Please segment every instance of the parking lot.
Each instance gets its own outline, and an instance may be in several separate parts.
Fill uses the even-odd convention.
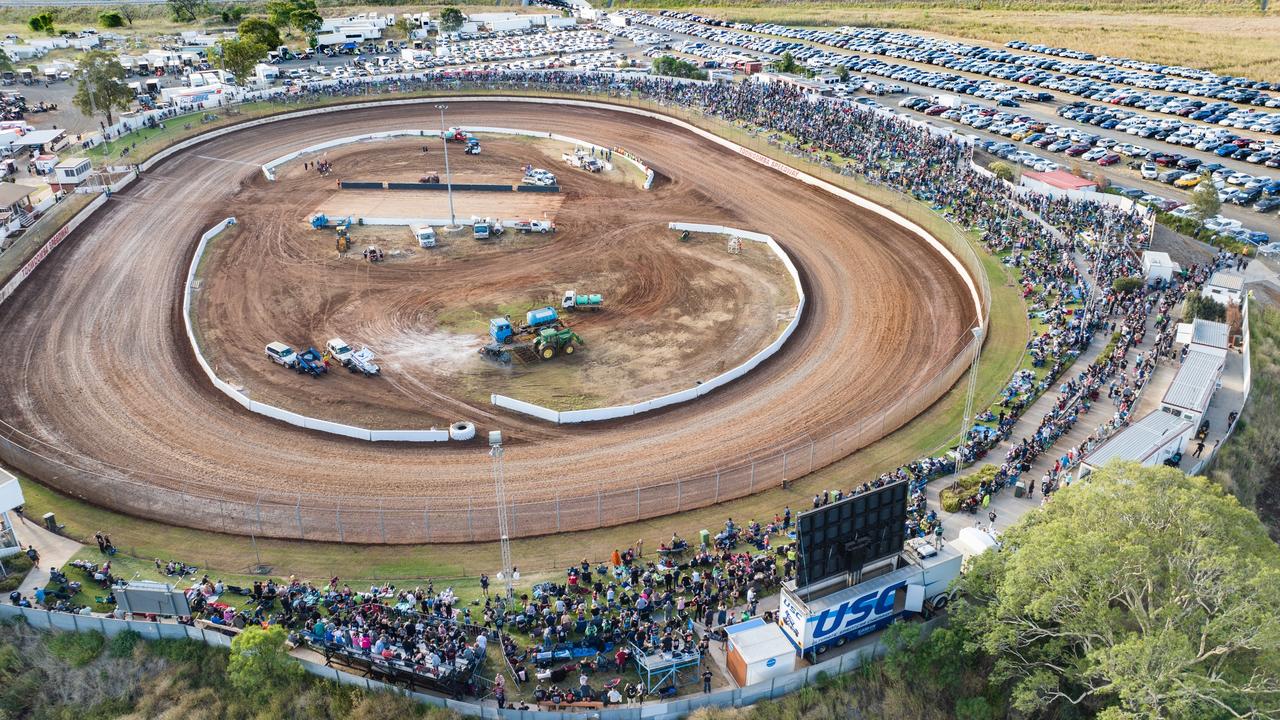
[[[1089,101],[1047,90],[1020,75],[1008,82],[972,72],[988,66],[959,62],[959,72],[939,72],[935,67],[962,50],[975,53],[983,47],[873,29],[817,30],[770,25],[728,25],[712,19],[668,11],[658,15],[630,12],[633,22],[667,35],[673,47],[694,47],[697,55],[708,59],[747,58],[770,62],[787,53],[818,72],[832,92],[865,104],[886,105],[893,111],[918,114],[929,122],[951,128],[989,146],[1004,142],[996,151],[1031,169],[1080,169],[1096,177],[1105,178],[1133,198],[1171,211],[1188,202],[1190,189],[1203,178],[1215,181],[1223,201],[1224,230],[1234,231],[1238,239],[1263,243],[1280,237],[1274,199],[1279,196],[1280,141],[1257,122],[1257,111],[1218,119],[1215,124],[1140,108],[1137,103],[1153,104],[1114,85],[1123,77],[1147,83],[1150,66],[1125,67],[1094,63],[1129,74],[1107,74],[1097,89],[1108,102]],[[1211,84],[1206,74],[1189,69],[1166,68],[1166,74],[1184,73],[1186,83],[1165,83],[1165,88],[1249,98],[1256,102],[1280,104],[1280,95],[1267,82],[1245,89],[1227,83]],[[1026,62],[1025,58],[1058,62],[1062,60],[1002,48],[999,56]],[[844,82],[821,76],[843,66],[851,76]],[[905,95],[919,99],[915,107],[900,107]],[[867,57],[844,51],[850,47],[884,57]]]

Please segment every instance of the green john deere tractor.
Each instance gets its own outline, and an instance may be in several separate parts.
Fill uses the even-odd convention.
[[[535,353],[543,360],[550,360],[558,353],[569,355],[574,353],[575,349],[574,343],[585,345],[584,341],[569,328],[562,327],[558,329],[554,328],[545,328],[539,332],[534,344]]]

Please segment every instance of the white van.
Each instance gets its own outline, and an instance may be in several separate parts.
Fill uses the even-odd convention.
[[[430,226],[422,225],[424,226],[413,226],[412,231],[420,247],[425,248],[435,247],[437,243],[437,238],[435,230]]]

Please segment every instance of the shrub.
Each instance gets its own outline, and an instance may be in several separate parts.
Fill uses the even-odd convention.
[[[0,593],[6,595],[19,587],[32,567],[33,563],[25,554],[20,553],[4,560],[6,570],[9,574],[0,583]]]
[[[1134,291],[1142,287],[1146,283],[1142,277],[1134,276],[1122,277],[1116,278],[1113,282],[1113,289],[1118,293],[1125,293]]]
[[[84,667],[100,656],[106,642],[105,636],[95,630],[89,632],[64,632],[53,635],[48,642],[48,648],[51,654],[73,667]]]
[[[133,653],[135,648],[141,642],[142,637],[138,632],[131,630],[127,630],[117,634],[111,639],[108,645],[108,655],[113,658],[121,658],[130,657]]]
[[[124,26],[125,22],[124,17],[118,12],[110,11],[99,14],[99,23],[105,28],[119,28]]]
[[[960,508],[960,502],[973,494],[983,482],[993,480],[997,472],[997,467],[993,464],[986,464],[972,474],[961,477],[940,492],[941,503],[945,512],[957,512]]]

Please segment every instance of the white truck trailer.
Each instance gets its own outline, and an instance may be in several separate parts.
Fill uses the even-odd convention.
[[[946,543],[939,549],[925,539],[912,539],[898,555],[864,570],[864,581],[851,585],[847,575],[831,578],[797,590],[794,580],[783,584],[780,598],[779,621],[785,634],[800,654],[810,658],[885,627],[894,620],[907,614],[938,610],[945,606],[953,594],[952,583],[960,575],[963,554]]]

